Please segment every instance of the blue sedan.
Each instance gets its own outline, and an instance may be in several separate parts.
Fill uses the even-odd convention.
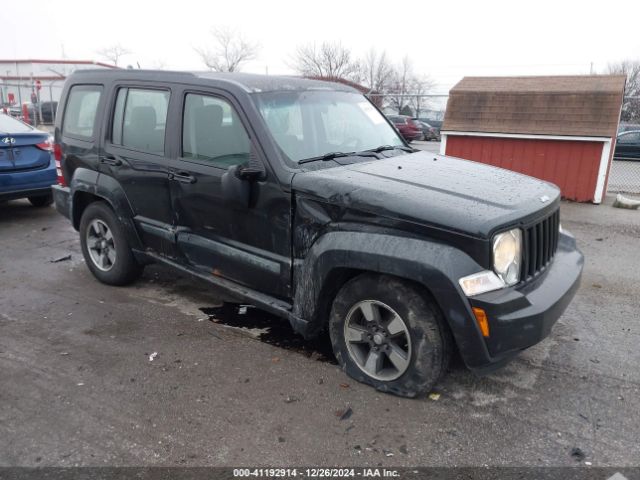
[[[0,201],[27,198],[33,206],[40,207],[49,206],[52,202],[51,185],[56,183],[56,169],[53,154],[53,145],[51,136],[7,115],[0,114]]]

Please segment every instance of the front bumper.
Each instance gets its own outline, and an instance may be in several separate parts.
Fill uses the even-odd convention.
[[[538,277],[525,284],[486,293],[469,298],[470,306],[484,309],[489,320],[490,335],[486,338],[477,333],[480,339],[484,344],[484,348],[477,348],[466,362],[471,369],[480,373],[491,371],[505,363],[520,351],[537,343],[549,335],[553,326],[563,313],[573,298],[579,286],[584,260],[582,253],[578,250],[573,237],[566,234],[560,234],[558,249],[552,262]]]

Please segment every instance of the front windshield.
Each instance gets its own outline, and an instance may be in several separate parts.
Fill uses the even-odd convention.
[[[384,146],[404,146],[404,142],[387,122],[383,115],[361,94],[347,92],[327,91],[287,91],[255,94],[259,110],[271,134],[282,151],[293,162],[321,156],[333,152],[356,152]]]

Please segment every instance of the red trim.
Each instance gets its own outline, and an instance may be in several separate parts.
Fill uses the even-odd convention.
[[[114,65],[104,63],[90,60],[55,60],[33,59],[16,59],[14,60],[0,59],[0,64],[30,63],[43,64],[73,64],[92,65],[96,65],[104,67],[117,69],[118,67]]]

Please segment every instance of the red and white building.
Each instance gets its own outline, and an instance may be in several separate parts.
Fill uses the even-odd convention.
[[[612,75],[592,75],[588,76],[512,77],[465,77],[451,90],[441,134],[441,153],[505,168],[549,181],[559,186],[564,198],[577,201],[600,203],[606,191],[607,180],[614,149],[625,85],[625,77]]]
[[[80,69],[103,68],[118,68],[110,64],[88,60],[55,60],[33,59],[0,59],[0,104],[11,103],[20,105],[31,102],[31,94],[35,91],[40,92],[40,101],[58,101],[65,78],[76,70]],[[40,90],[36,90],[39,85]]]

